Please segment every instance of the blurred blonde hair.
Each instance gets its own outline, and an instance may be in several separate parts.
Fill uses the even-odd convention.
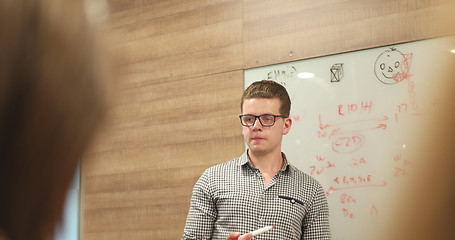
[[[105,81],[108,77],[109,69],[97,35],[88,20],[83,1],[33,0],[2,0],[0,5],[0,232],[8,239],[48,239],[53,235],[55,226],[61,218],[64,200],[78,162],[89,143],[106,110],[107,98]]]

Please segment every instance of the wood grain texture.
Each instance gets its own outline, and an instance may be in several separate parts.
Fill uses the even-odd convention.
[[[391,44],[442,36],[454,33],[455,25],[453,15],[455,4],[454,0],[384,0],[325,0],[321,1],[299,0],[145,0],[138,1],[110,0],[111,20],[108,32],[121,57],[121,77],[120,88],[107,123],[102,129],[92,149],[83,160],[81,182],[81,239],[87,240],[148,239],[180,239],[188,210],[192,186],[207,167],[226,161],[241,154],[244,148],[238,116],[240,112],[240,99],[243,89],[243,69]]]
[[[116,42],[117,47],[123,54],[124,60],[128,65],[127,71],[129,75],[128,81],[134,86],[141,86],[159,81],[167,82],[171,79],[180,78],[188,78],[241,69],[243,65],[243,51],[242,8],[241,1],[169,1],[175,4],[162,4],[163,1],[151,1],[151,11],[146,11],[149,7],[130,9],[113,14],[112,31],[117,37]],[[169,12],[169,15],[163,15],[163,12]]]
[[[249,68],[266,65],[333,54],[386,45],[447,35],[455,33],[455,19],[451,18],[455,8],[455,2],[448,0],[421,1],[417,0],[399,1],[344,0],[306,1],[298,0],[278,1],[268,0],[264,1],[256,0],[244,0],[244,38],[245,68]],[[267,12],[266,9],[274,9]]]
[[[100,133],[98,144],[83,161],[83,216],[84,222],[83,231],[83,239],[131,239],[141,239],[160,234],[166,239],[177,239],[181,236],[188,210],[192,187],[198,178],[206,168],[212,165],[229,160],[242,153],[243,149],[240,124],[237,116],[240,112],[239,97],[243,88],[243,71],[233,71],[208,76],[177,80],[145,86],[125,89],[113,111],[110,126]]]

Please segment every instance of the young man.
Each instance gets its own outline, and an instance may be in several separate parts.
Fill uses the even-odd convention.
[[[255,237],[255,239],[284,239],[289,240],[312,239],[330,239],[329,218],[328,204],[322,187],[317,181],[288,163],[285,154],[281,152],[282,137],[290,131],[292,121],[289,117],[291,103],[285,87],[275,82],[263,80],[252,84],[245,91],[242,97],[240,121],[243,127],[242,133],[248,148],[243,155],[230,161],[212,167],[206,170],[194,186],[189,213],[184,231],[183,239],[236,239],[240,233],[244,234],[266,226],[275,226],[272,230]],[[251,233],[238,240],[247,240],[251,238]]]

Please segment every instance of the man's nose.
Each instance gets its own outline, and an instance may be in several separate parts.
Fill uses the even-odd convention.
[[[253,130],[258,130],[263,128],[263,127],[259,119],[260,118],[256,118],[254,123],[253,126]]]

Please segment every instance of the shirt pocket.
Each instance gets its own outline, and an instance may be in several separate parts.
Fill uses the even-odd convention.
[[[298,204],[303,207],[305,207],[305,204],[300,200],[296,198],[282,195],[278,195],[278,198],[281,199],[289,201],[289,203],[294,204]]]
[[[293,232],[293,236],[301,236],[302,232],[302,228],[303,220],[308,211],[307,208],[308,208],[304,201],[294,196],[284,195],[278,195],[276,198],[276,203],[277,211],[280,212],[280,216],[277,220],[284,225],[281,227],[289,228],[288,231]]]

